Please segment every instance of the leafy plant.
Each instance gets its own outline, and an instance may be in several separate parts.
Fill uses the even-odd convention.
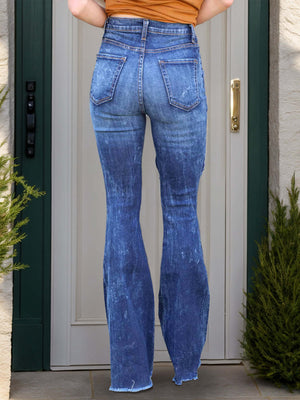
[[[15,158],[8,154],[2,154],[1,149],[7,141],[5,139],[0,145],[0,276],[8,273],[13,270],[23,269],[30,266],[20,263],[14,263],[13,259],[17,254],[14,246],[25,238],[26,234],[20,231],[22,227],[29,222],[29,217],[17,220],[20,214],[25,208],[33,197],[37,198],[45,194],[34,187],[29,185],[23,176],[19,176],[15,169],[19,165],[15,163]],[[0,89],[0,109],[8,92],[8,90],[2,95],[4,88]],[[14,190],[18,184],[21,189],[21,193],[16,195]]]
[[[5,100],[6,97],[8,93],[8,89],[5,91],[3,95],[2,94],[3,90],[4,92],[5,87],[5,86],[1,88],[0,91],[0,109],[2,105]]]
[[[300,213],[298,204],[299,188],[295,187],[295,172],[291,180],[291,189],[288,189],[289,199],[289,214],[287,207],[271,191],[271,195],[275,202],[275,206],[272,212],[273,220],[273,226],[267,223],[267,234],[258,245],[258,259],[257,268],[254,269],[253,286],[252,292],[244,293],[247,299],[247,305],[243,304],[247,311],[246,316],[240,313],[246,322],[241,345],[245,352],[244,357],[256,371],[250,374],[271,380],[277,386],[285,385],[290,389],[300,389]]]

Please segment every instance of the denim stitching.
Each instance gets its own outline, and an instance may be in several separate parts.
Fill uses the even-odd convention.
[[[110,54],[106,54],[101,52],[102,53],[98,53],[96,56],[97,60],[99,58],[104,58],[116,60],[121,60],[126,61],[126,57],[124,56],[120,56],[116,55],[116,56]]]
[[[198,60],[196,59],[188,59],[190,60],[185,59],[179,60],[180,59],[176,60],[159,60],[159,64],[162,74],[168,96],[169,102],[170,104],[175,106],[186,111],[192,110],[195,107],[200,103],[199,85],[197,77],[197,70]],[[196,96],[197,100],[192,104],[188,106],[185,105],[176,101],[175,97],[172,92],[171,85],[166,68],[165,69],[165,64],[187,64],[189,63],[193,63],[194,75],[194,81],[196,85]]]
[[[115,71],[112,84],[110,89],[110,93],[109,96],[104,97],[100,99],[95,98],[92,93],[92,91],[91,90],[90,97],[91,101],[96,105],[99,105],[112,99],[116,85],[117,82],[121,71],[124,65],[127,58],[128,57],[124,57],[102,54],[97,54],[96,58],[99,59],[109,59],[119,61]]]
[[[143,95],[143,71],[145,52],[147,34],[149,22],[149,20],[143,20],[143,26],[141,34],[142,52],[139,57],[139,61],[138,84],[138,101],[142,112],[145,113],[145,109]]]
[[[184,24],[178,23],[178,27],[163,27],[163,28],[155,26],[156,21],[143,18],[138,21],[133,21],[138,25],[126,25],[114,23],[113,19],[110,17],[106,19],[105,30],[116,31],[121,31],[134,33],[139,31],[141,32],[143,28],[144,21],[149,21],[150,25],[148,28],[149,32],[165,34],[170,34],[179,35],[190,34],[190,33],[194,34],[194,28],[192,24]],[[154,24],[154,26],[151,25]]]
[[[142,112],[146,112],[145,111],[143,100],[143,84],[142,79],[143,71],[143,67],[144,53],[139,56],[139,61],[138,70],[139,68],[138,77],[138,101]]]
[[[169,35],[183,36],[190,35],[192,31],[188,30],[182,30],[177,32],[176,30],[166,30],[162,31],[157,28],[151,27],[149,27],[148,30],[149,32],[154,34]],[[139,27],[135,28],[128,28],[124,27],[120,28],[116,27],[110,28],[108,23],[106,30],[111,32],[115,31],[120,32],[139,33],[143,30]]]
[[[145,53],[149,53],[153,54],[163,52],[179,50],[185,48],[193,47],[197,48],[198,44],[191,43],[188,43],[184,44],[172,46],[171,46],[159,49],[145,49]],[[110,43],[119,47],[138,52],[143,50],[143,48],[139,47],[134,47],[115,40],[103,37],[102,42]]]

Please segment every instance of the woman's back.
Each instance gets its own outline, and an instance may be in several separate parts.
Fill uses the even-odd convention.
[[[199,10],[204,0],[137,0],[106,0],[106,14],[110,16],[122,13],[130,14],[149,19],[158,20],[158,21],[191,24],[196,25],[196,21]]]

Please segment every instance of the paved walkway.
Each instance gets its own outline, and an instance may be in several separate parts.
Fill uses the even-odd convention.
[[[173,367],[171,363],[154,363],[153,376],[153,387],[147,390],[135,393],[113,392],[108,390],[110,383],[110,370],[60,371],[13,372],[11,384],[11,400],[89,400],[93,399],[104,400],[116,399],[129,400],[207,400],[241,400],[300,400],[300,391],[290,392],[284,388],[278,388],[271,383],[260,379],[251,377],[246,374],[251,370],[242,363],[238,365],[201,365],[198,371],[198,380],[183,382],[182,386],[175,385],[172,381],[173,373]]]

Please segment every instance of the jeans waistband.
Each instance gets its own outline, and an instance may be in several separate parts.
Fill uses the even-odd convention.
[[[173,23],[165,22],[154,20],[142,18],[138,18],[116,17],[110,16],[105,20],[104,30],[113,31],[119,31],[133,33],[142,33],[142,37],[146,38],[147,32],[152,33],[168,35],[192,35],[192,42],[197,43],[196,33],[193,24]]]

